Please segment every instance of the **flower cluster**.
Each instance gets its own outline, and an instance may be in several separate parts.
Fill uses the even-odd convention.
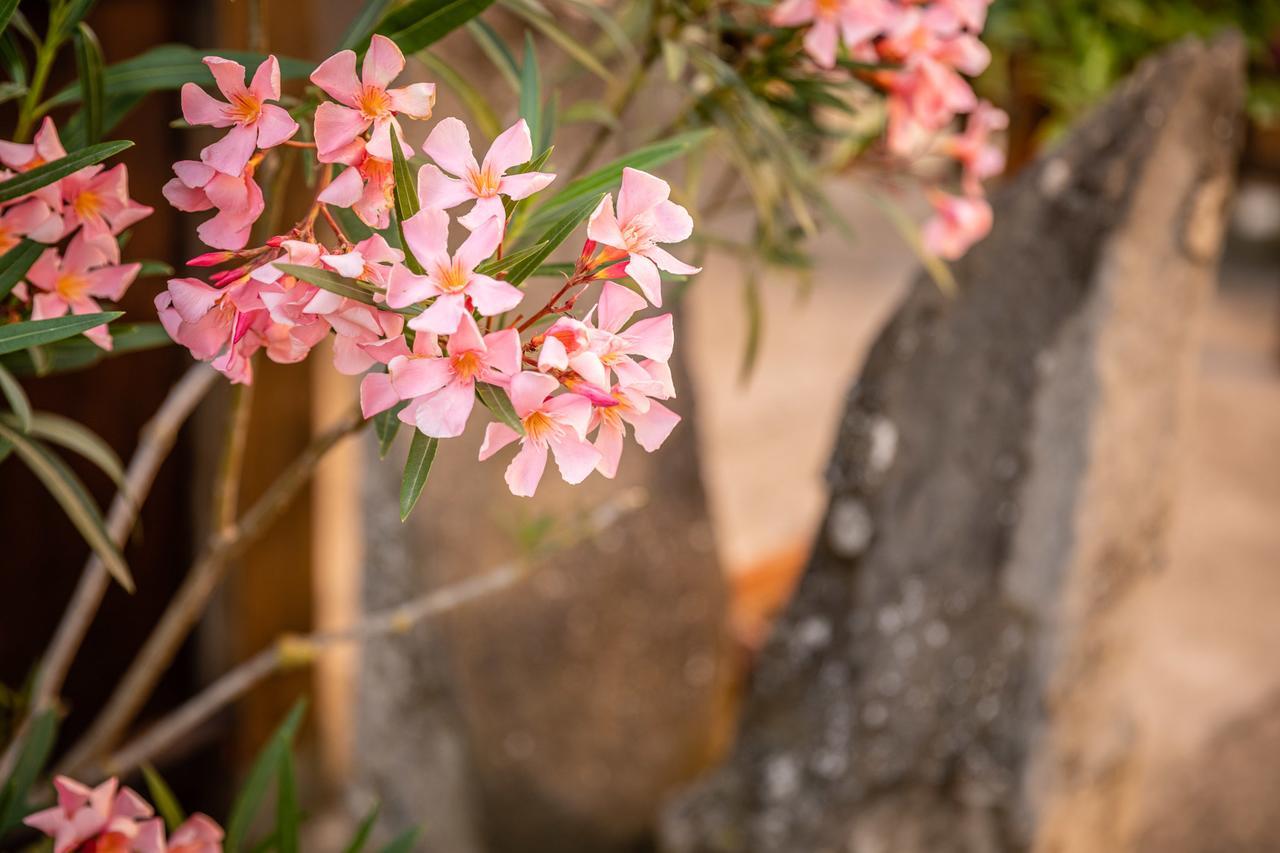
[[[53,853],[69,853],[73,851],[117,851],[121,853],[221,853],[223,831],[213,820],[200,813],[191,816],[167,838],[163,819],[154,816],[153,808],[132,789],[118,786],[118,779],[112,778],[93,788],[61,775],[54,780],[58,805],[30,814],[23,822],[53,839]]]
[[[172,337],[236,382],[252,382],[252,357],[261,349],[273,362],[298,362],[333,332],[336,370],[364,375],[359,394],[366,419],[387,411],[427,436],[440,439],[462,435],[478,397],[496,412],[479,453],[483,461],[510,444],[520,444],[505,478],[514,495],[534,495],[550,452],[564,480],[577,484],[594,472],[615,476],[628,423],[640,445],[652,452],[670,433],[680,418],[661,402],[675,396],[668,366],[674,335],[670,313],[633,321],[640,309],[663,302],[661,272],[687,276],[700,270],[675,258],[661,246],[689,238],[693,221],[659,177],[625,168],[616,200],[605,195],[588,220],[586,241],[558,291],[537,310],[518,315],[527,293],[508,280],[502,261],[516,204],[549,186],[556,175],[534,169],[531,131],[522,119],[501,133],[478,161],[466,125],[451,116],[438,121],[427,136],[414,188],[418,210],[392,229],[395,145],[408,161],[416,153],[404,139],[401,119],[426,120],[431,114],[436,92],[429,82],[391,88],[406,63],[395,42],[375,34],[357,77],[355,52],[342,51],[317,66],[310,79],[326,96],[311,116],[315,143],[289,142],[291,146],[314,146],[320,187],[307,215],[288,231],[249,247],[249,233],[265,207],[252,174],[271,148],[291,139],[298,126],[272,102],[280,97],[275,58],[264,61],[247,87],[242,67],[214,57],[206,61],[228,103],[219,103],[193,85],[183,93],[187,121],[232,129],[194,161],[179,162],[165,195],[179,210],[218,210],[197,232],[213,250],[190,261],[190,265],[222,267],[207,278],[175,277],[155,301],[161,320]],[[345,207],[373,234],[352,241],[340,223]],[[596,284],[601,287],[586,313],[574,311]],[[345,288],[318,286],[337,275]],[[384,235],[402,235],[403,245],[393,246]],[[333,237],[317,233],[322,219]]]
[[[24,303],[31,304],[30,319],[39,320],[74,314],[88,314],[101,312],[98,300],[119,301],[137,276],[142,265],[121,263],[118,236],[127,228],[149,215],[153,209],[129,198],[127,167],[123,163],[110,168],[97,164],[79,170],[55,182],[0,205],[0,254],[6,253],[24,239],[52,245],[42,253],[13,292]],[[46,117],[30,145],[0,140],[0,181],[68,156],[52,120]],[[105,324],[86,331],[85,335],[104,350],[112,348],[112,339]],[[63,251],[54,246],[70,238]]]
[[[936,214],[924,227],[924,241],[933,253],[952,260],[961,256],[992,227],[992,211],[984,196],[982,182],[1004,170],[1003,152],[988,141],[991,133],[1007,127],[1007,115],[988,103],[979,101],[965,77],[981,73],[991,61],[989,52],[979,39],[991,0],[784,0],[772,10],[771,23],[781,27],[806,27],[802,43],[809,57],[823,69],[836,69],[841,42],[852,68],[885,92],[887,100],[887,147],[896,157],[913,157],[936,151],[957,161],[963,172],[959,194],[933,190],[928,194]],[[947,130],[959,115],[968,115],[963,134],[947,135]]]

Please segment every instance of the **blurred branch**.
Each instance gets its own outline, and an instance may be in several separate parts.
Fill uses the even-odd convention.
[[[525,560],[507,564],[422,595],[404,604],[374,613],[364,620],[345,629],[301,635],[283,635],[275,643],[227,673],[102,763],[102,775],[123,775],[155,757],[272,674],[311,664],[323,650],[348,643],[361,643],[374,638],[405,634],[426,620],[516,585],[532,572],[537,560]],[[593,510],[582,524],[541,552],[544,559],[551,552],[563,550],[583,540],[602,533],[647,502],[647,493],[641,488],[627,490]]]
[[[157,625],[91,726],[60,764],[59,772],[73,771],[87,764],[115,744],[151,694],[156,684],[203,611],[211,595],[224,576],[227,565],[237,557],[280,516],[311,477],[323,456],[344,438],[368,425],[357,407],[310,443],[289,465],[237,522],[216,530],[195,562]]]
[[[141,505],[149,491],[160,467],[168,455],[182,426],[216,381],[219,375],[208,364],[196,363],[173,387],[157,411],[141,430],[138,445],[127,469],[123,488],[118,492],[110,508],[106,525],[109,536],[117,546],[122,546],[134,527]],[[8,778],[25,739],[28,724],[38,713],[55,705],[71,664],[111,582],[110,576],[100,559],[93,555],[87,561],[73,596],[38,667],[32,694],[31,711],[0,761],[0,779]]]
[[[655,24],[651,23],[643,56],[622,88],[609,106],[609,110],[615,119],[620,120],[636,97],[651,67],[660,55],[661,45],[656,32]],[[609,138],[612,129],[609,125],[601,124],[596,129],[590,140],[568,173],[567,180],[571,181],[582,175],[591,164]]]

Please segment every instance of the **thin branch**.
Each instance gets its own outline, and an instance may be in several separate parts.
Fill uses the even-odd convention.
[[[138,445],[126,471],[124,486],[113,500],[106,521],[107,534],[117,546],[123,546],[134,526],[141,505],[149,492],[159,469],[169,453],[182,426],[217,380],[219,374],[206,364],[197,362],[173,387],[157,411],[141,430]],[[38,667],[31,702],[32,711],[0,760],[0,779],[7,778],[24,742],[29,721],[37,714],[55,705],[72,662],[111,582],[107,569],[95,555],[87,560],[71,600]]]
[[[278,672],[311,664],[320,653],[335,646],[406,633],[426,620],[516,585],[530,574],[534,565],[529,562],[508,563],[489,571],[443,587],[398,606],[379,611],[349,628],[305,635],[284,635],[271,646],[234,668],[108,758],[102,765],[102,775],[122,775],[153,759],[265,679]],[[610,528],[624,516],[645,504],[647,496],[643,489],[631,489],[598,507],[580,527],[552,546],[557,552]]]
[[[91,726],[60,764],[58,772],[69,772],[84,766],[116,744],[150,695],[179,648],[203,612],[210,597],[224,576],[227,565],[246,550],[284,511],[313,474],[319,460],[344,438],[367,425],[357,407],[310,443],[244,514],[238,522],[215,533],[195,562],[157,625]]]
[[[232,398],[228,414],[223,448],[216,477],[214,493],[214,531],[219,532],[235,523],[248,435],[249,422],[252,409],[252,384],[239,384],[232,387]]]

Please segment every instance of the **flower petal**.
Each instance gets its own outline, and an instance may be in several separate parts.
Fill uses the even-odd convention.
[[[498,280],[482,275],[474,275],[466,290],[477,310],[482,316],[494,316],[513,309],[523,300],[523,292],[507,282]]]
[[[632,254],[624,269],[625,273],[633,279],[638,284],[645,295],[654,306],[661,307],[661,281],[658,269],[652,261],[642,255]]]
[[[436,208],[424,208],[403,222],[403,230],[406,242],[415,259],[427,270],[431,270],[437,266],[446,266],[450,263],[447,248],[449,221],[448,213]]]
[[[637,169],[626,167],[623,171],[621,186],[618,194],[617,219],[624,226],[642,213],[649,211],[669,198],[670,188],[667,182],[655,176]]]
[[[360,82],[356,72],[356,54],[350,50],[343,50],[328,58],[311,73],[310,80],[334,99],[349,107],[356,107],[361,90]]]
[[[257,132],[255,128],[235,124],[222,139],[203,149],[201,153],[201,160],[218,171],[228,175],[241,176],[256,147]]]
[[[549,443],[561,476],[566,482],[575,485],[585,480],[596,467],[601,458],[601,453],[587,441],[574,435],[560,435],[550,439]]]
[[[340,154],[361,134],[366,130],[370,123],[359,111],[326,101],[317,108],[315,115],[314,128],[317,147],[317,157],[323,162],[328,162]]]
[[[521,448],[507,468],[504,478],[512,494],[523,497],[532,497],[535,493],[546,466],[547,447],[526,439],[522,444]]]
[[[408,325],[416,331],[425,331],[444,335],[454,333],[466,311],[465,298],[461,293],[440,295],[424,312],[411,320]]]
[[[371,40],[362,65],[361,83],[366,87],[385,90],[394,79],[403,71],[405,64],[404,56],[397,44],[386,36],[375,34]]]
[[[532,157],[532,143],[529,128],[525,120],[522,118],[499,135],[493,142],[483,161],[482,170],[497,175],[501,175],[513,167],[528,162]]]
[[[523,418],[542,407],[543,402],[559,385],[558,380],[553,377],[533,371],[522,371],[512,378],[509,393],[513,407],[519,417]]]
[[[257,98],[262,101],[274,101],[279,100],[281,94],[280,83],[280,70],[277,58],[273,55],[269,55],[257,68],[249,85],[249,91]]]
[[[617,219],[615,215],[611,194],[606,194],[590,217],[587,230],[588,238],[598,243],[620,249],[624,249],[626,245]]]
[[[189,82],[183,85],[181,91],[181,106],[184,119],[191,125],[207,125],[215,127],[227,127],[234,123],[224,112],[226,105],[216,99],[195,83]]]
[[[472,151],[469,135],[466,125],[457,118],[447,117],[439,122],[432,130],[423,146],[423,151],[446,171],[457,177],[466,177],[471,171],[478,171],[479,167]]]
[[[520,438],[519,433],[504,424],[497,422],[490,422],[486,427],[485,435],[478,456],[478,461],[484,461],[506,446]]]
[[[440,168],[433,164],[426,164],[418,171],[417,188],[420,207],[429,207],[448,210],[475,196],[471,187],[463,181],[447,176]]]
[[[257,143],[259,148],[266,149],[276,146],[293,136],[299,129],[298,125],[284,108],[274,105],[268,104],[263,106],[261,114],[257,123],[258,132]]]

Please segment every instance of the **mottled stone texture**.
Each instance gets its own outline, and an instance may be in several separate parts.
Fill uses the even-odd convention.
[[[733,755],[721,769],[670,805],[662,827],[669,851],[852,851],[856,853],[979,853],[1013,851],[1121,851],[1129,848],[1141,756],[1114,675],[1130,644],[1115,608],[1161,562],[1198,321],[1211,288],[1238,143],[1243,82],[1241,41],[1230,36],[1211,45],[1183,42],[1147,63],[1061,145],[998,195],[995,232],[955,267],[959,295],[948,297],[923,277],[881,334],[849,399],[829,473],[831,504],[806,575],[759,663]]]

